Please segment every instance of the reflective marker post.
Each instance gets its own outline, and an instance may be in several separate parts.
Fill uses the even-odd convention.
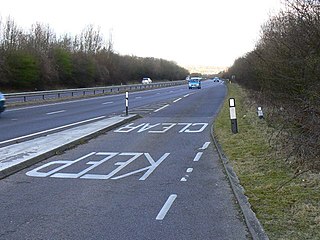
[[[236,117],[235,100],[234,98],[230,98],[229,101],[230,113],[231,127],[232,133],[236,134],[237,133],[238,133],[237,119]]]
[[[264,115],[261,107],[258,107],[257,110],[257,112],[259,119],[263,119],[264,117]]]
[[[128,116],[128,99],[129,95],[128,97],[128,92],[126,92],[126,98],[125,102],[126,106],[126,116]]]

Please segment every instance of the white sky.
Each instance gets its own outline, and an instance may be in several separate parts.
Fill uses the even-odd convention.
[[[126,54],[144,57],[155,57],[174,61],[181,65],[231,66],[234,60],[254,48],[256,42],[259,38],[261,25],[280,9],[280,0],[92,0],[88,1],[78,0],[0,0],[0,15],[4,21],[9,15],[20,27],[26,30],[30,29],[31,25],[37,22],[48,25],[58,36],[68,32],[72,35],[80,34],[82,29],[91,24],[99,28],[107,41],[111,31],[112,33],[115,52]]]

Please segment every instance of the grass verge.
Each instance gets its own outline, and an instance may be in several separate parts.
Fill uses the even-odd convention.
[[[297,172],[285,162],[286,156],[282,156],[281,152],[275,151],[276,147],[269,144],[270,133],[274,130],[267,125],[266,120],[259,120],[256,113],[256,105],[249,98],[245,90],[235,84],[228,84],[228,98],[233,97],[236,99],[237,115],[239,134],[231,134],[231,125],[229,115],[229,104],[226,100],[214,124],[214,132],[225,154],[229,159],[234,169],[238,176],[252,207],[263,227],[270,239],[320,239],[320,174],[308,172]]]

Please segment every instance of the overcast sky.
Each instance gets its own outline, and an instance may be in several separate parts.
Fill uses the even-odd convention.
[[[155,57],[174,61],[181,65],[231,66],[234,60],[249,51],[253,50],[255,43],[259,38],[261,26],[271,16],[279,11],[281,0],[99,0],[57,0],[53,1],[41,0],[0,0],[0,15],[4,21],[9,15],[22,29],[29,30],[32,24],[37,22],[48,25],[58,36],[67,33],[73,35],[80,34],[81,30],[90,24],[100,28],[106,41],[111,31],[113,38],[115,52],[143,57]]]

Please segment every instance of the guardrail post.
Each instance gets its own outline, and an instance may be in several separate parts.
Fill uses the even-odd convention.
[[[237,133],[238,133],[237,119],[236,117],[235,100],[234,98],[230,98],[229,101],[230,113],[231,127],[232,133],[236,134]]]

